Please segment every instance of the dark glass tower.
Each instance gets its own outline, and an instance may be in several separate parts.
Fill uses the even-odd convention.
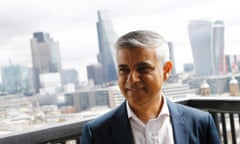
[[[99,47],[98,62],[102,65],[103,71],[103,79],[104,83],[109,83],[117,80],[116,66],[115,51],[114,44],[118,37],[116,33],[113,28],[112,23],[110,19],[107,11],[98,11],[98,22],[96,23],[97,27],[98,41]]]

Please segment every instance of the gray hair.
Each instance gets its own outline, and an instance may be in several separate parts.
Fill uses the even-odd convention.
[[[166,41],[162,36],[157,33],[152,31],[142,30],[136,30],[138,31],[133,31],[126,34],[122,36],[116,41],[115,46],[117,53],[119,49],[124,48],[129,48],[129,49],[138,47],[141,48],[151,48],[156,49],[157,57],[159,59],[159,63],[164,66],[165,62],[169,61],[169,49],[168,45]]]

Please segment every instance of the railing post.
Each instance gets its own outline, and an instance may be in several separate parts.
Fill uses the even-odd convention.
[[[233,113],[230,113],[230,122],[231,130],[232,142],[233,144],[237,144],[236,139],[236,133],[235,128],[234,115]]]
[[[219,117],[217,112],[214,112],[210,111],[210,115],[211,114],[213,118],[218,131],[219,136],[221,137],[219,125]]]
[[[225,113],[221,113],[221,117],[222,129],[223,140],[224,144],[228,144],[227,130],[226,126]]]

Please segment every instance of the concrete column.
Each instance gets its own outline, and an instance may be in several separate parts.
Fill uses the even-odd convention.
[[[200,95],[203,96],[209,96],[210,94],[210,89],[209,84],[205,81],[207,80],[204,80],[200,87]]]
[[[239,96],[239,89],[238,82],[233,76],[229,83],[229,91],[231,96]]]

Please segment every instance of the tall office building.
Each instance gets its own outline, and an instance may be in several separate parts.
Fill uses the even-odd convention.
[[[40,88],[40,83],[39,76],[40,74],[49,73],[53,73],[57,72],[61,73],[61,62],[59,46],[58,42],[54,41],[50,36],[48,33],[39,32],[35,32],[34,34],[33,32],[33,37],[30,42],[31,42],[31,47],[32,59],[33,67],[35,71],[37,78],[36,78],[38,82],[39,83],[38,88]]]
[[[31,75],[29,75],[29,69],[26,67],[18,65],[9,65],[11,66],[6,66],[1,69],[2,78],[3,84],[5,88],[6,93],[10,94],[23,93],[28,93],[32,91],[33,91],[34,88],[33,88]]]
[[[96,85],[101,85],[103,82],[104,84],[103,79],[103,68],[101,64],[97,63],[98,64],[92,64],[87,66],[87,72],[88,80],[93,80],[95,86]]]
[[[194,67],[192,63],[186,63],[183,65],[184,71],[184,72],[189,73],[193,72],[194,71]]]
[[[206,76],[219,75],[224,74],[224,25],[222,21],[218,20],[213,22],[205,20],[194,20],[189,23],[188,28],[190,41],[193,55],[195,72],[197,76]]]
[[[97,27],[98,41],[99,47],[98,62],[102,65],[103,71],[103,77],[104,83],[107,83],[112,82],[117,80],[116,66],[115,51],[114,44],[118,37],[113,27],[107,11],[98,11],[98,22],[96,23]]]
[[[225,55],[225,72],[228,73],[233,73],[233,74],[238,72],[239,71],[238,64],[238,59],[239,59],[237,55]]]
[[[68,84],[72,84],[70,83],[74,84],[75,88],[79,88],[79,80],[77,71],[74,69],[63,69],[62,72],[62,82],[64,85]]]
[[[170,57],[170,59],[173,63],[173,67],[171,73],[173,75],[177,74],[176,73],[175,60],[174,53],[173,42],[168,42],[169,51]]]
[[[224,67],[224,35],[224,25],[223,21],[217,20],[212,25],[212,41],[211,45],[213,54],[213,62],[215,67],[214,72],[215,75],[220,75],[225,74]]]

